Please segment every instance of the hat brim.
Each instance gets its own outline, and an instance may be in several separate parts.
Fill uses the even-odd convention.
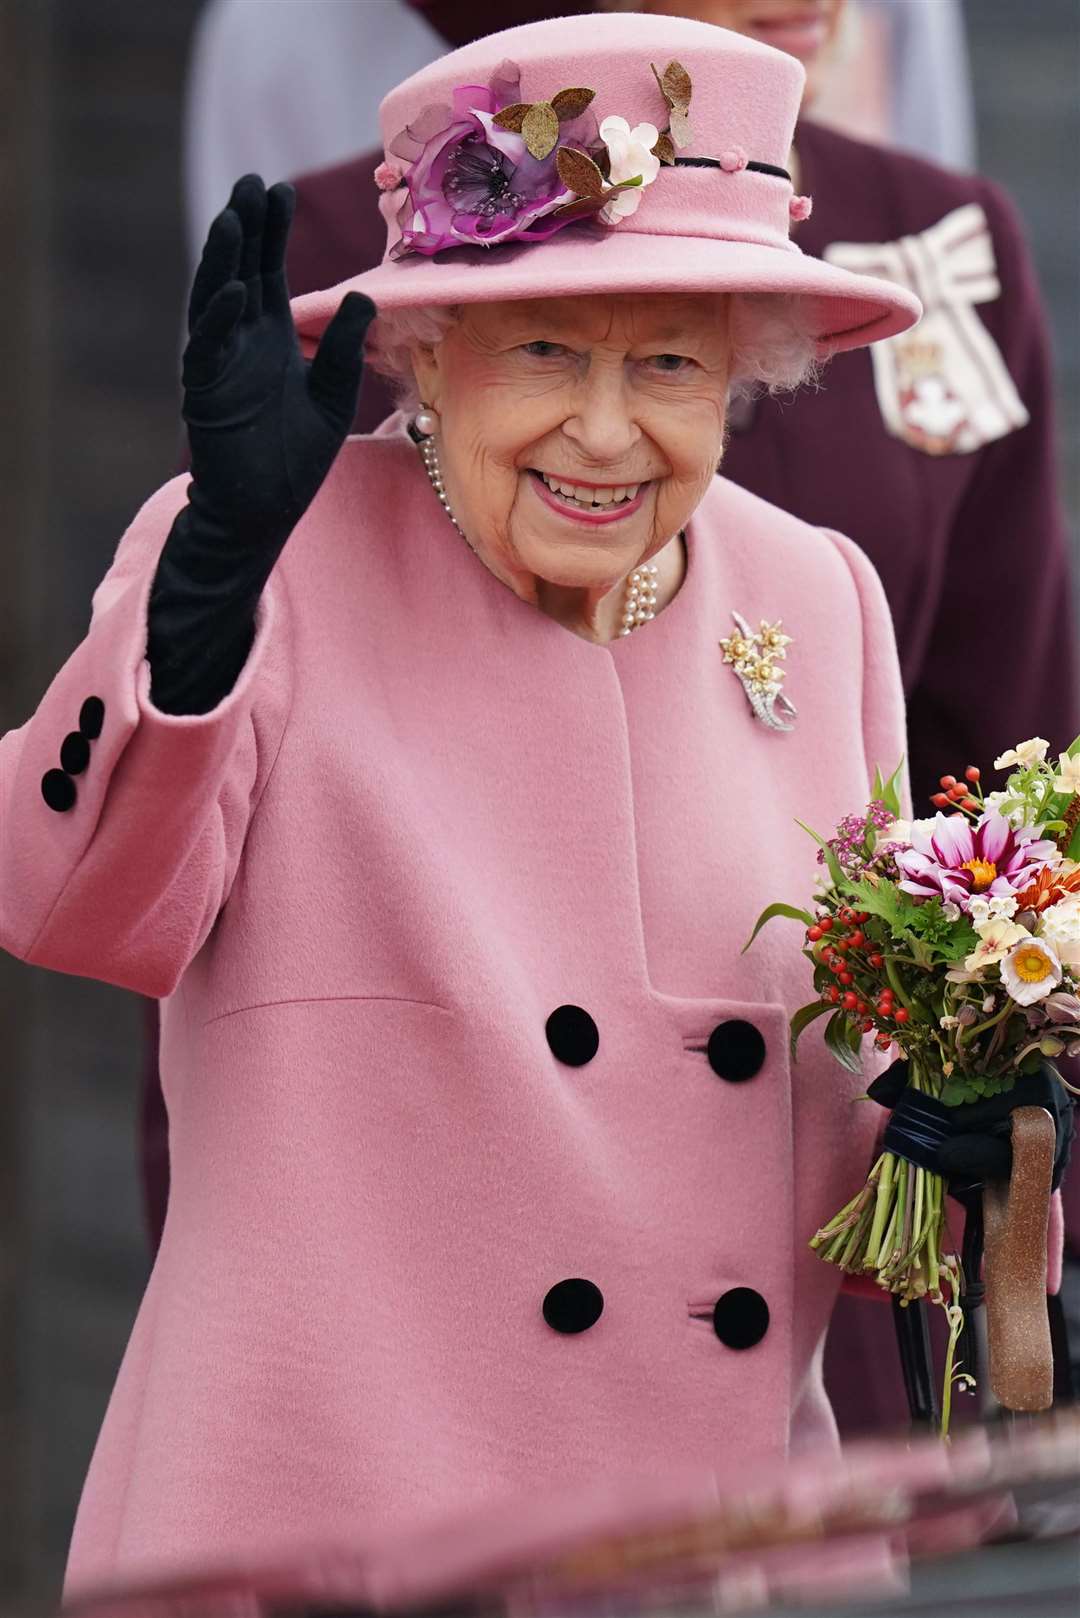
[[[333,287],[293,299],[293,319],[307,346],[316,341],[348,291],[366,293],[380,310],[537,298],[622,294],[759,292],[794,295],[804,303],[807,324],[823,356],[864,345],[908,330],[922,315],[921,303],[911,292],[892,282],[858,275],[797,251],[753,243],[633,232],[624,227],[583,238],[574,228],[542,243],[447,251],[436,259],[417,255],[381,264]]]

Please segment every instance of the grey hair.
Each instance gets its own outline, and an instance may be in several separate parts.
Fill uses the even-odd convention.
[[[821,367],[816,340],[810,328],[803,300],[794,295],[759,292],[729,293],[731,350],[730,395],[745,396],[763,388],[773,394],[817,382]],[[414,349],[436,346],[460,317],[461,307],[432,305],[384,312],[372,324],[367,355],[372,368],[388,379],[399,408],[410,413],[421,405],[410,359]]]

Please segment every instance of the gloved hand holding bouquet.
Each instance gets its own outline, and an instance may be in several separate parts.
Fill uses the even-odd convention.
[[[803,921],[816,998],[791,1018],[792,1052],[809,1023],[826,1016],[825,1042],[840,1062],[858,1072],[863,1040],[901,1057],[869,1086],[869,1096],[892,1110],[879,1155],[864,1186],[810,1241],[819,1255],[851,1275],[867,1276],[905,1303],[925,1298],[946,1308],[951,1325],[943,1404],[943,1431],[947,1429],[962,1285],[980,1277],[963,1277],[946,1217],[946,1189],[987,1214],[987,1286],[992,1386],[1008,1408],[1044,1408],[1050,1401],[1050,1353],[1043,1305],[1041,1331],[1033,1330],[1031,1311],[1018,1331],[1024,1301],[1045,1287],[1047,1204],[1064,1168],[1071,1136],[1072,1098],[1051,1059],[1080,1053],[1080,738],[1051,765],[1046,741],[1036,738],[1002,754],[995,767],[1010,771],[1004,789],[983,796],[978,768],[942,778],[933,819],[902,821],[897,786],[900,768],[885,782],[878,771],[867,809],[845,818],[829,840],[812,831],[822,871],[811,911],[773,903],[760,916],[746,948],[766,921],[779,915]]]

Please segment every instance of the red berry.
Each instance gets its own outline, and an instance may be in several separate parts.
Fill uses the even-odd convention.
[[[947,790],[952,788],[957,784],[956,777],[952,775],[944,775],[939,778],[939,783],[942,788]]]
[[[895,1020],[899,1023],[907,1023],[910,1019],[910,1014],[906,1007],[901,1006],[894,1014]]]
[[[860,1025],[862,1033],[866,1034],[873,1030],[874,1026],[872,1019],[864,1019]]]
[[[849,991],[843,995],[842,1003],[845,1009],[850,1010],[855,1010],[858,1005],[858,997],[854,992]]]
[[[884,964],[884,957],[879,953],[873,953],[868,957],[870,966],[876,969],[880,969]]]
[[[857,949],[862,947],[865,942],[865,935],[860,928],[850,935],[849,940],[850,947]]]
[[[946,808],[949,804],[950,800],[946,793],[940,792],[932,795],[930,802],[940,809]]]
[[[981,771],[977,766],[969,765],[965,770],[965,777],[969,782],[976,783],[981,779]]]
[[[841,995],[841,991],[838,986],[834,985],[828,991],[830,1001],[834,1004],[840,1003]]]
[[[835,947],[841,954],[846,954],[850,947],[848,937],[844,937],[837,940]]]
[[[824,917],[818,924],[823,932],[827,932],[831,930],[833,926],[833,917]]]
[[[875,1045],[878,1050],[883,1051],[887,1050],[892,1043],[891,1036],[884,1032],[879,1034],[875,1040]]]
[[[892,1000],[882,997],[877,1003],[877,1010],[882,1016],[886,1017],[891,1014],[892,1006]]]
[[[947,798],[954,803],[959,801],[967,796],[966,788],[961,785],[956,785],[948,790],[947,794]]]
[[[853,973],[842,969],[838,974],[838,981],[842,984],[847,985],[853,982]]]
[[[980,806],[976,800],[970,797],[966,797],[961,803],[961,807],[966,810],[974,812],[979,810]]]
[[[823,936],[821,928],[817,926],[813,926],[808,929],[807,936],[810,941],[815,942],[819,941]]]

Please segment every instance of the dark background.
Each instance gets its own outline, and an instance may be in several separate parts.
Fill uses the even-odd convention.
[[[179,190],[180,114],[187,48],[199,0],[8,0],[0,5],[0,293],[3,391],[0,492],[0,731],[22,722],[86,627],[91,593],[134,509],[172,471],[177,448],[177,352],[187,275]],[[31,1614],[55,1599],[81,1482],[146,1277],[148,1261],[136,1173],[135,1134],[141,1041],[140,1008],[130,996],[90,982],[46,974],[0,956],[0,1612]],[[1079,140],[1080,0],[966,0],[982,170],[1011,189],[1028,227],[1052,321],[1061,405],[1062,464],[1074,528],[1080,508],[1080,196],[1076,175]]]

